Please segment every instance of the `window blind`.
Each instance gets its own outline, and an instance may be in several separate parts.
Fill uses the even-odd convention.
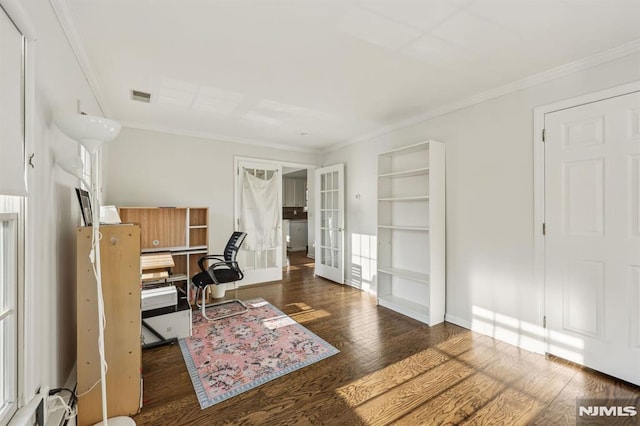
[[[0,68],[0,195],[26,196],[24,143],[25,139],[24,122],[24,107],[25,103],[24,90],[24,40],[23,36],[3,10],[0,9]]]

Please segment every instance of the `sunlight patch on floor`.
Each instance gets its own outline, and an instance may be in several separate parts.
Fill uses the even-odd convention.
[[[371,398],[354,408],[354,412],[368,424],[386,424],[393,422],[409,413],[475,373],[475,369],[471,366],[453,359],[450,359],[433,368],[426,374],[419,374],[388,387],[385,392]]]
[[[385,394],[391,390],[436,367],[449,361],[451,358],[447,356],[437,349],[431,348],[412,355],[373,373],[365,376],[347,385],[337,389],[336,391],[350,407],[357,407],[364,403],[381,395]]]
[[[325,310],[315,310],[311,310],[305,311],[292,314],[289,315],[299,323],[303,323],[331,316],[331,313]]]
[[[308,264],[304,264],[294,265],[284,267],[285,271],[294,271],[307,269],[315,267],[314,266],[313,262]]]
[[[295,307],[299,309],[299,312],[292,313],[288,314],[293,318],[299,323],[303,323],[331,316],[331,313],[323,309],[317,310],[313,308],[307,304],[302,302],[296,303],[291,303],[285,306],[290,307]]]
[[[292,303],[285,305],[288,307],[292,307],[292,306],[296,307],[302,311],[312,309],[312,307],[307,304],[303,302],[295,302],[297,303]]]
[[[273,317],[262,320],[265,327],[271,330],[275,330],[279,328],[288,326],[296,323],[297,322],[287,315],[283,315],[281,316]]]

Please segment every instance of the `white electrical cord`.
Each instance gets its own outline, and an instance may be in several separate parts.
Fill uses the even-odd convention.
[[[59,403],[65,411],[64,420],[68,420],[72,418],[77,416],[77,404],[73,407],[67,404],[65,400],[61,396],[57,395],[48,396],[47,402],[47,406],[50,401],[55,403]],[[49,409],[48,407],[48,411],[57,411],[57,409]]]
[[[108,369],[104,348],[104,332],[106,325],[106,316],[104,312],[104,300],[101,283],[101,274],[98,273],[97,260],[99,256],[99,244],[102,239],[102,234],[98,231],[96,234],[96,230],[92,228],[92,238],[91,249],[89,254],[89,258],[97,285],[97,293],[98,313],[102,321],[102,326],[99,326],[99,338],[98,336],[99,346],[98,350],[101,362],[101,369],[104,368],[104,375],[106,376]],[[78,398],[86,395],[92,391],[96,386],[102,382],[102,373],[100,378],[87,390],[77,394]],[[94,222],[100,218],[96,214],[96,201],[94,201],[91,206],[92,216]]]
[[[93,198],[91,206],[92,214],[92,249],[90,253],[90,258],[96,280],[99,328],[98,343],[98,348],[100,359],[100,372],[101,394],[103,425],[108,426],[106,375],[107,367],[104,344],[104,334],[106,323],[106,319],[104,311],[104,301],[102,287],[100,245],[101,235],[99,231],[100,218],[99,215],[99,210],[97,174],[92,170],[92,186],[91,186]],[[91,152],[91,159],[92,169],[96,163],[96,152]]]
[[[102,336],[103,342],[101,356],[101,361],[105,369],[105,375],[108,370],[108,365],[105,357],[104,346],[104,331],[106,327],[106,316],[104,312],[104,299],[102,289],[102,283],[101,274],[98,273],[97,263],[96,259],[99,254],[99,244],[102,239],[102,235],[98,230],[97,235],[97,243],[95,239],[96,235],[92,231],[92,249],[90,253],[90,259],[97,285],[98,285],[97,291],[98,313],[102,312],[101,316],[102,318]]]

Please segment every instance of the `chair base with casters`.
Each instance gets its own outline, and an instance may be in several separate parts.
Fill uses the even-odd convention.
[[[248,307],[241,301],[236,299],[206,305],[206,290],[209,285],[219,285],[242,280],[244,276],[238,265],[236,259],[238,251],[247,234],[243,232],[234,232],[228,241],[223,255],[206,255],[199,259],[198,264],[202,271],[192,277],[192,281],[196,288],[195,300],[197,305],[202,311],[202,316],[209,321],[225,318],[236,315],[242,314],[248,311]],[[241,305],[241,310],[223,314],[213,317],[209,317],[206,313],[206,308],[214,306],[218,306],[230,303],[237,303]],[[202,302],[198,305],[198,292],[202,293]],[[206,261],[210,263],[208,267],[205,266]]]

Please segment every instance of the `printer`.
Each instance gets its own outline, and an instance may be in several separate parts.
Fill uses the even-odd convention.
[[[144,311],[161,308],[172,306],[176,306],[178,301],[177,294],[177,288],[173,285],[147,289],[143,289],[141,292],[141,310]]]

